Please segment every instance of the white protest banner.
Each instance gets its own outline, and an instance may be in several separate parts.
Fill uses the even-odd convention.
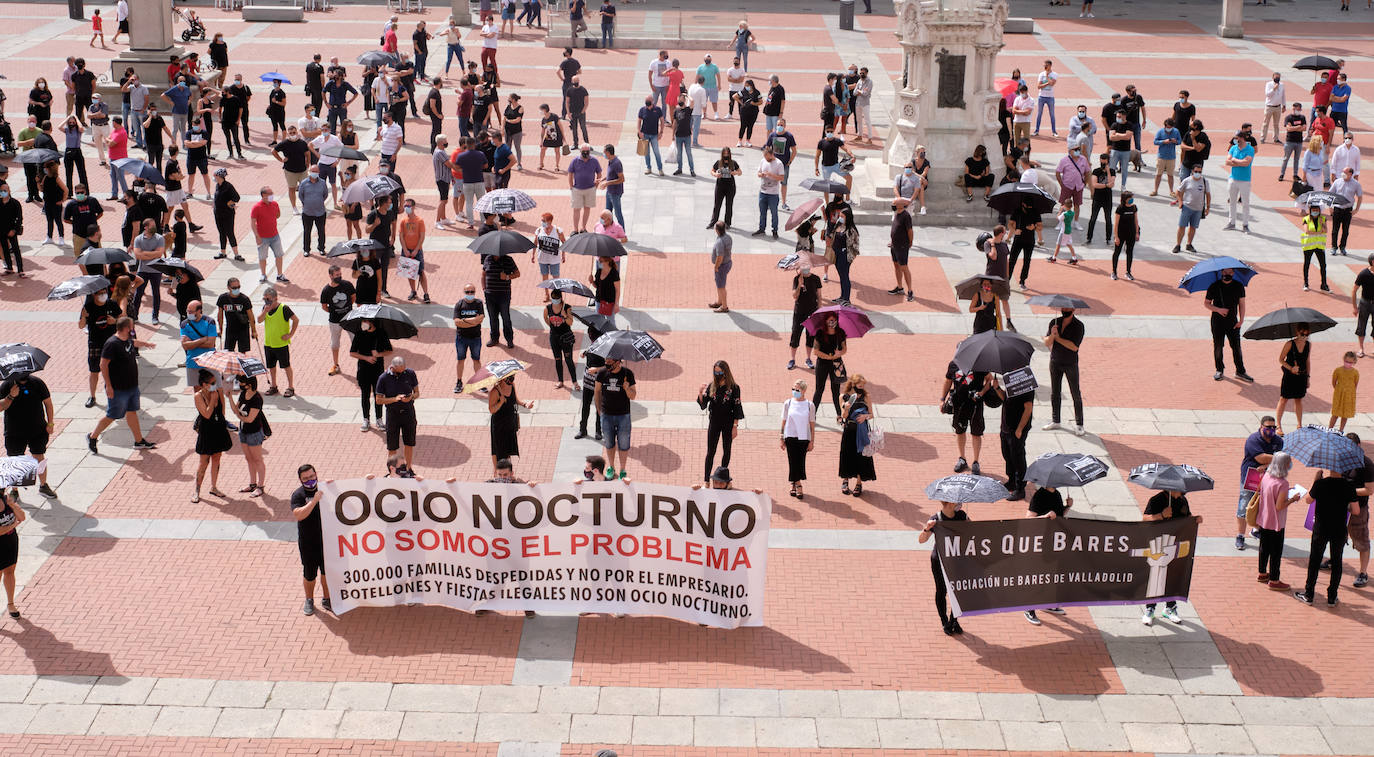
[[[398,277],[409,280],[418,280],[420,275],[420,263],[418,258],[409,257],[402,255],[396,259],[396,272]]]
[[[747,491],[703,489],[642,483],[596,482],[541,485],[428,481],[409,479],[352,479],[323,483],[320,507],[327,579],[335,612],[343,613],[360,606],[392,606],[409,603],[436,604],[468,611],[481,610],[616,613],[665,616],[722,628],[762,625],[771,498]]]

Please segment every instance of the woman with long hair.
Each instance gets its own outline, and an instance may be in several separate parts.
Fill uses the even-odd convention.
[[[707,229],[713,228],[721,215],[722,205],[724,209],[724,222],[727,228],[731,225],[733,216],[733,205],[736,194],[736,177],[742,174],[742,170],[737,162],[733,160],[731,149],[727,147],[722,147],[719,158],[712,167],[711,174],[716,179],[712,213]]]
[[[496,475],[498,460],[519,457],[518,437],[519,423],[516,406],[520,406],[530,410],[534,409],[535,405],[533,401],[523,402],[518,399],[515,388],[515,375],[512,374],[497,382],[488,393],[488,401],[490,416],[490,435],[493,469],[493,475]]]
[[[545,324],[549,327],[549,341],[558,380],[555,389],[566,389],[564,381],[564,365],[567,364],[568,380],[574,384],[578,383],[573,354],[573,350],[576,340],[572,327],[573,310],[562,298],[562,293],[554,289],[549,303],[545,305],[542,316]]]
[[[739,387],[726,360],[717,360],[713,366],[712,380],[702,385],[698,392],[697,401],[700,408],[708,411],[708,435],[703,480],[709,484],[717,446],[722,448],[721,466],[729,468],[733,441],[737,435],[739,423],[744,417]]]
[[[222,453],[230,449],[232,444],[224,414],[224,391],[218,387],[214,372],[200,368],[198,375],[198,383],[195,395],[195,401],[198,417],[195,425],[197,434],[195,450],[200,459],[195,478],[195,492],[191,500],[192,504],[200,501],[200,491],[207,467],[211,470],[209,494],[223,499],[227,496],[217,488]]]
[[[17,526],[27,518],[20,505],[16,489],[0,490],[0,580],[3,584],[7,599],[7,608],[9,616],[16,619],[22,616],[14,603],[16,583],[15,572],[18,556],[18,541]]]
[[[850,494],[849,478],[856,479],[852,494],[857,497],[863,494],[863,482],[876,480],[873,457],[862,454],[866,445],[868,433],[868,422],[874,417],[866,387],[866,380],[862,374],[853,374],[845,384],[843,390],[845,400],[842,412],[843,428],[839,460],[839,476],[842,481],[842,493]]]
[[[747,79],[740,91],[732,93],[731,97],[738,103],[740,122],[736,147],[752,147],[751,143],[754,127],[758,117],[762,96],[752,79]]]
[[[351,239],[358,239],[364,237],[362,224],[363,214],[361,203],[348,203],[343,205],[347,236]],[[357,180],[356,166],[350,166],[342,172],[342,188],[346,189]]]
[[[1309,340],[1310,326],[1304,323],[1296,325],[1294,338],[1286,342],[1282,348],[1278,360],[1282,373],[1280,387],[1280,396],[1275,415],[1277,421],[1278,433],[1282,434],[1283,417],[1289,400],[1293,401],[1295,409],[1296,427],[1302,427],[1303,403],[1309,385],[1311,344]]]
[[[613,315],[618,309],[618,302],[621,286],[621,282],[617,260],[613,257],[599,257],[596,262],[596,269],[590,279],[596,294],[597,313],[603,315]]]
[[[55,244],[60,247],[65,245],[64,228],[62,213],[65,202],[69,196],[69,191],[59,174],[59,163],[54,160],[43,165],[43,175],[41,181],[41,190],[44,216],[47,222],[47,237],[44,244]],[[25,277],[21,266],[19,270],[19,278]],[[54,228],[56,232],[56,238],[54,241]]]
[[[237,379],[241,390],[237,402],[231,403],[230,407],[240,421],[239,438],[248,468],[250,480],[239,492],[255,498],[264,495],[266,466],[263,456],[262,445],[270,428],[262,413],[263,403],[256,376],[247,376]]]

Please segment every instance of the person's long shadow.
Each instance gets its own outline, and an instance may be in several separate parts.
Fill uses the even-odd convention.
[[[1232,665],[1231,669],[1238,682],[1254,691],[1257,695],[1292,697],[1311,697],[1320,695],[1324,689],[1323,679],[1321,675],[1298,660],[1274,655],[1263,643],[1254,643],[1238,640],[1213,631],[1209,633],[1226,660],[1244,660],[1244,665]],[[1370,620],[1368,613],[1361,611],[1363,625],[1370,626]],[[1348,615],[1351,606],[1342,602],[1341,612]]]
[[[630,452],[630,457],[651,472],[658,474],[666,474],[677,470],[681,465],[681,458],[674,450],[661,444],[655,443],[633,445]]]
[[[436,465],[442,468],[454,468],[464,465],[472,456],[472,452],[468,447],[454,439],[436,434],[423,433],[417,435],[416,444],[418,463],[428,466]]]
[[[605,616],[592,616],[580,621],[580,632],[614,638],[631,633],[634,637],[671,640],[661,644],[579,644],[577,662],[584,664],[666,663],[689,662],[762,667],[773,670],[797,671],[810,674],[849,673],[854,672],[843,660],[802,643],[769,626],[732,629],[706,628],[669,618],[647,617],[618,619]]]
[[[0,637],[13,642],[31,662],[34,673],[40,675],[61,675],[104,676],[119,675],[108,653],[80,649],[68,642],[59,639],[50,631],[34,623],[28,617],[22,617],[15,621],[20,627],[17,632],[6,626],[0,627]]]
[[[435,654],[479,654],[485,656],[514,657],[518,648],[523,618],[517,615],[495,614],[478,618],[474,614],[440,606],[415,606],[411,607],[360,607],[340,616],[322,612],[316,615],[330,632],[346,641],[351,654],[390,659],[427,656]],[[435,635],[435,629],[444,628],[443,634]]]
[[[978,655],[977,664],[1001,674],[1017,677],[1024,688],[1030,691],[1049,694],[1061,694],[1069,692],[1081,694],[1105,694],[1112,686],[1102,669],[1084,666],[1068,671],[1046,663],[1046,659],[1079,659],[1090,645],[1102,645],[1101,636],[1097,629],[1074,619],[1072,615],[1065,615],[1046,627],[1065,635],[1063,639],[1030,647],[1010,648],[989,641],[978,634],[978,623],[971,622],[964,623],[966,634],[955,637]],[[1106,650],[1102,647],[1103,667],[1112,668],[1113,664]],[[1043,629],[1035,629],[1037,633],[1043,633]]]

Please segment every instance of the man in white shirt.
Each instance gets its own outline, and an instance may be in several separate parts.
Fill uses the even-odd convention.
[[[1012,110],[1013,118],[1013,140],[1019,143],[1021,139],[1030,139],[1031,116],[1035,101],[1029,95],[1028,87],[1023,84],[1019,87],[1017,96],[1013,102]]]
[[[731,67],[726,70],[726,76],[728,87],[727,99],[729,100],[728,111],[729,116],[733,116],[735,108],[734,94],[743,90],[743,84],[747,73],[741,66],[741,59],[734,56]]]
[[[1333,255],[1338,254],[1343,256],[1348,254],[1346,250],[1353,214],[1358,211],[1362,203],[1363,194],[1361,185],[1356,178],[1355,169],[1347,165],[1330,187],[1330,191],[1347,199],[1352,203],[1352,207],[1346,208],[1333,207],[1330,240]]]
[[[1360,175],[1360,151],[1355,147],[1353,134],[1345,133],[1342,144],[1331,150],[1330,169],[1332,175],[1337,176],[1347,167],[1352,169],[1354,179],[1358,180]]]
[[[496,54],[499,32],[498,28],[490,16],[481,28],[481,34],[483,47],[480,56],[483,69],[488,63],[496,68]]]
[[[705,81],[703,76],[698,75],[695,82],[688,88],[687,93],[692,109],[692,148],[702,148],[699,142],[700,128],[708,98],[706,89],[704,85]]]
[[[390,95],[389,76],[380,72],[373,80],[371,89],[375,110],[375,121],[379,129],[382,125],[383,115],[389,110],[390,102]]]
[[[335,147],[343,147],[341,140],[332,133],[332,129],[328,124],[324,124],[319,135],[310,141],[310,145],[318,155],[318,166],[321,179],[326,181],[330,184],[333,201],[336,209],[339,205],[338,200],[338,180],[337,171],[339,158],[325,153],[326,148]]]
[[[403,139],[402,127],[394,122],[389,111],[382,114],[383,123],[377,130],[376,139],[378,140],[381,157],[391,165],[395,165],[395,156]]]
[[[1041,121],[1045,108],[1048,107],[1051,121],[1051,129],[1053,137],[1058,137],[1054,106],[1054,87],[1057,82],[1058,76],[1052,69],[1052,60],[1044,60],[1044,68],[1037,78],[1037,84],[1038,92],[1036,110],[1035,128],[1034,132],[1037,136],[1040,131]]]
[[[760,179],[759,200],[759,224],[754,236],[762,236],[765,232],[767,224],[767,217],[771,212],[772,235],[774,239],[778,239],[778,213],[782,181],[785,169],[783,163],[774,157],[772,145],[763,147],[763,155],[757,174]]]
[[[1077,108],[1075,114],[1069,123],[1067,148],[1071,150],[1076,146],[1083,147],[1085,157],[1095,155],[1093,150],[1094,136],[1098,128],[1096,122],[1092,119],[1085,106],[1080,104]]]
[[[302,118],[298,119],[297,125],[302,137],[308,141],[312,140],[319,136],[321,132],[321,124],[320,119],[316,118],[314,108],[310,105],[305,105],[305,114]]]
[[[653,93],[655,103],[667,111],[672,109],[672,104],[666,102],[666,93],[669,81],[666,74],[671,68],[668,52],[660,49],[657,59],[650,64],[648,72],[649,84]]]
[[[118,0],[116,9],[117,29],[116,33],[110,38],[112,43],[118,42],[118,39],[121,34],[128,36],[129,32],[129,6],[127,0]]]
[[[1274,72],[1270,81],[1265,84],[1265,107],[1260,140],[1262,144],[1268,135],[1271,121],[1273,125],[1274,143],[1278,144],[1283,142],[1281,127],[1285,100],[1284,95],[1284,86],[1279,72]]]

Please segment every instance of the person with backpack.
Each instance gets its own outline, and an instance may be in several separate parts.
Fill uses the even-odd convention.
[[[974,475],[981,475],[980,458],[982,439],[985,430],[984,399],[993,385],[991,375],[986,372],[962,372],[952,360],[948,366],[941,394],[941,412],[950,415],[958,452],[958,457],[953,471],[959,473],[970,469]],[[972,435],[972,465],[967,461],[966,448],[968,434]]]

